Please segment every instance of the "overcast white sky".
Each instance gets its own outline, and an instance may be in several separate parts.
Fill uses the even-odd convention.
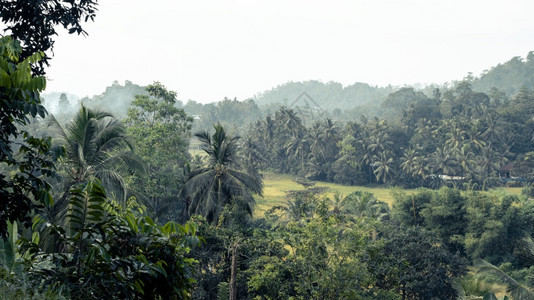
[[[95,22],[85,25],[90,36],[84,37],[62,33],[56,40],[53,59],[47,73],[49,79],[47,91],[69,92],[83,97],[102,93],[115,79],[122,83],[126,80],[145,85],[157,80],[176,92],[183,101],[191,99],[201,102],[219,101],[226,97],[242,100],[286,82],[307,80],[336,81],[346,85],[361,82],[382,86],[389,84],[440,83],[463,78],[470,71],[477,75],[484,70],[518,55],[524,57],[534,49],[534,0],[485,1],[453,0],[342,0],[317,1],[265,0],[210,1],[152,0],[101,0]]]

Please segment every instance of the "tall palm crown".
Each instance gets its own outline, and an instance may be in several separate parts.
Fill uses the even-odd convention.
[[[231,202],[234,197],[241,197],[247,205],[244,207],[251,216],[255,202],[252,193],[262,195],[263,184],[261,178],[247,174],[236,169],[236,161],[238,148],[237,143],[238,137],[228,136],[221,124],[214,125],[215,132],[212,136],[206,131],[200,132],[195,134],[202,144],[202,149],[206,152],[208,159],[208,165],[204,167],[191,172],[188,179],[180,193],[180,198],[184,199],[186,203],[187,215],[200,214],[206,217],[208,221],[213,223],[217,222],[220,214],[225,205]]]
[[[65,163],[69,171],[70,185],[87,181],[91,177],[97,177],[109,192],[115,192],[118,197],[126,197],[126,188],[121,171],[143,171],[143,164],[137,156],[132,152],[132,145],[127,137],[125,127],[109,113],[93,110],[83,106],[71,122],[64,128],[52,117],[52,121],[58,128],[61,143],[65,150]]]

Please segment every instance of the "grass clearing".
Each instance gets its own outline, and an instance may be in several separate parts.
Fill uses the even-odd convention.
[[[295,182],[296,177],[289,175],[270,173],[264,173],[264,184],[263,197],[255,196],[256,204],[256,208],[254,213],[255,217],[262,217],[266,211],[274,206],[284,204],[286,197],[286,192],[293,190],[302,190],[306,189],[302,185]],[[331,197],[337,192],[345,196],[356,191],[366,191],[371,193],[379,200],[387,203],[391,206],[395,200],[391,192],[399,188],[379,187],[352,186],[323,182],[315,182],[315,186],[323,186],[328,188],[327,196]],[[521,188],[502,188],[488,191],[498,195],[511,194],[521,196]],[[413,192],[417,190],[411,189],[406,189],[403,191]]]
[[[286,198],[286,192],[293,190],[302,190],[306,189],[302,185],[295,182],[296,177],[288,175],[269,173],[264,174],[264,193],[263,197],[256,196],[255,198],[257,206],[255,212],[255,217],[262,217],[267,210],[274,206],[283,204]],[[322,186],[329,188],[327,194],[330,197],[337,192],[345,196],[356,191],[366,191],[372,193],[379,200],[387,203],[391,205],[394,199],[391,192],[394,188],[380,187],[346,186],[344,185],[324,182],[315,182],[315,187]]]

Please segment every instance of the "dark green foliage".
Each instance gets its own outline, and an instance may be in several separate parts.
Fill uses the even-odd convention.
[[[39,92],[45,88],[46,82],[43,76],[32,76],[31,66],[40,60],[43,56],[42,52],[35,53],[22,60],[20,44],[9,37],[1,37],[0,42],[0,172],[0,236],[5,238],[7,231],[7,222],[23,221],[25,225],[29,225],[30,218],[28,215],[35,205],[50,205],[52,201],[48,191],[50,186],[43,178],[54,175],[54,166],[48,155],[52,140],[48,137],[40,138],[32,136],[23,126],[30,124],[30,118],[45,117],[46,111],[40,101]]]
[[[138,154],[147,166],[147,174],[135,174],[134,179],[137,192],[151,210],[152,214],[165,220],[178,219],[180,212],[185,207],[178,205],[177,196],[185,180],[184,174],[189,168],[188,164],[190,160],[188,149],[193,119],[185,114],[183,109],[176,107],[176,93],[168,90],[160,83],[156,82],[146,87],[147,95],[136,95],[128,112],[128,118],[124,121],[128,127],[128,132]]]
[[[454,298],[455,292],[452,286],[454,279],[466,273],[467,260],[456,253],[450,251],[435,234],[420,227],[404,227],[394,224],[385,227],[381,230],[383,245],[379,250],[371,248],[369,262],[369,271],[377,277],[376,285],[380,288],[397,290],[405,299],[430,299],[434,297],[442,299],[449,299]]]
[[[308,218],[303,222],[291,222],[280,229],[279,233],[285,243],[290,247],[291,251],[278,253],[264,254],[254,261],[250,270],[251,276],[248,282],[250,294],[271,299],[284,299],[292,296],[297,298],[310,299],[314,298],[327,299],[341,299],[380,298],[376,295],[381,291],[369,290],[369,286],[373,285],[371,274],[366,271],[365,264],[361,261],[362,247],[364,243],[364,232],[357,227],[353,228],[345,228],[332,219]]]
[[[197,244],[196,227],[192,224],[181,225],[171,222],[162,226],[156,225],[149,217],[137,217],[130,211],[120,211],[108,203],[104,189],[97,181],[91,181],[86,184],[72,189],[68,215],[68,231],[56,224],[44,223],[37,217],[35,228],[52,227],[57,237],[57,242],[66,245],[61,252],[41,253],[34,243],[27,244],[35,254],[30,262],[29,271],[40,287],[63,285],[73,299],[98,299],[156,299],[187,298],[192,288],[192,268],[193,260],[184,257],[190,248]]]
[[[466,213],[466,198],[462,197],[459,190],[455,190],[447,188],[443,188],[434,192],[430,201],[421,212],[424,219],[426,227],[438,236],[451,251],[463,253],[464,249],[464,244],[463,239],[466,232],[468,221]]]
[[[424,219],[421,213],[424,208],[430,203],[433,195],[432,191],[423,189],[422,189],[417,192],[410,195],[410,194],[405,193],[398,191],[394,193],[395,201],[393,205],[393,214],[395,218],[404,224],[413,226],[418,225],[424,225]]]
[[[359,123],[352,121],[346,124],[344,130],[327,117],[324,122],[307,116],[295,109],[281,107],[267,115],[264,120],[254,122],[249,131],[246,146],[252,156],[260,159],[251,159],[246,162],[255,163],[257,167],[316,180],[329,181],[347,184],[377,184],[399,185],[405,187],[426,187],[438,189],[442,186],[467,189],[485,189],[502,184],[499,180],[499,170],[508,164],[510,160],[514,162],[508,176],[520,177],[523,182],[532,176],[531,153],[534,148],[534,124],[529,116],[533,115],[532,92],[524,89],[509,101],[501,101],[498,91],[493,90],[489,95],[473,90],[469,81],[456,82],[451,88],[435,89],[432,98],[410,88],[404,88],[389,95],[384,105],[390,109],[391,116],[380,116],[385,119],[362,117]]]
[[[258,166],[271,169],[279,172],[297,175],[308,179],[332,181],[336,173],[334,163],[339,152],[340,130],[331,119],[327,118],[322,121],[316,121],[309,129],[304,126],[299,114],[294,110],[282,107],[272,116],[267,116],[264,121],[257,121],[249,131],[245,151],[255,153],[264,160],[258,161]]]
[[[529,198],[534,198],[534,186],[530,185],[522,189],[521,193]]]
[[[55,27],[59,25],[65,28],[69,33],[86,34],[82,27],[82,22],[87,22],[90,18],[93,22],[97,9],[97,1],[87,0],[74,0],[70,1],[48,0],[39,0],[17,1],[2,0],[0,7],[0,17],[3,23],[7,25],[5,31],[14,38],[21,41],[23,45],[22,58],[26,58],[39,51],[45,52],[53,49],[54,42],[52,38],[57,34]],[[48,66],[48,57],[44,56],[38,72],[44,74],[43,64]]]
[[[188,255],[198,261],[194,275],[196,283],[192,295],[192,299],[216,299],[218,292],[217,286],[222,282],[226,283],[229,282],[229,267],[228,250],[225,245],[224,235],[220,227],[217,227],[207,222],[205,218],[199,216],[195,216],[190,220],[198,225],[198,235],[202,237],[205,242]]]
[[[501,199],[488,199],[482,195],[472,194],[469,198],[468,218],[469,224],[467,229],[465,242],[467,253],[473,258],[482,258],[491,262],[497,264],[507,261],[517,264],[521,264],[521,260],[517,256],[520,248],[518,242],[526,235],[531,234],[528,229],[531,216],[528,210],[528,206],[518,207],[519,198],[512,196],[506,196]]]
[[[499,197],[474,191],[461,195],[459,190],[453,190],[449,188],[443,188],[438,191],[420,190],[412,195],[401,193],[396,194],[393,209],[393,219],[407,225],[418,226],[425,228],[441,239],[444,246],[454,252],[458,252],[464,257],[471,259],[482,258],[496,264],[510,262],[515,268],[525,266],[521,241],[523,237],[533,233],[532,221],[532,205],[529,201],[522,203],[517,196],[505,196]]]

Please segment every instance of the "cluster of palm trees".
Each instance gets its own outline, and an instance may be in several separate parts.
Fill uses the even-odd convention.
[[[471,182],[482,187],[491,177],[496,178],[501,167],[532,149],[534,145],[532,140],[525,140],[524,135],[534,125],[527,115],[533,110],[521,98],[534,99],[531,91],[507,102],[491,101],[490,97],[482,93],[473,92],[468,84],[459,84],[456,89],[437,94],[432,101],[413,103],[401,113],[402,117],[386,121],[376,118],[369,120],[362,117],[360,122],[348,122],[342,129],[331,120],[307,120],[311,125],[307,126],[294,110],[283,107],[254,124],[249,133],[245,150],[265,159],[259,163],[251,158],[250,163],[279,172],[304,176],[310,179],[332,181],[347,184],[398,184],[411,187],[420,186],[438,187],[447,182]]]
[[[333,166],[337,152],[339,151],[338,142],[340,138],[339,129],[332,120],[328,118],[324,120],[315,122],[307,129],[302,120],[294,110],[282,107],[272,116],[268,116],[263,120],[255,122],[249,132],[245,145],[244,153],[254,152],[265,160],[257,166],[262,167],[268,166],[280,172],[295,174],[318,180],[331,180],[334,173]],[[246,165],[255,162],[252,160],[245,160]]]

